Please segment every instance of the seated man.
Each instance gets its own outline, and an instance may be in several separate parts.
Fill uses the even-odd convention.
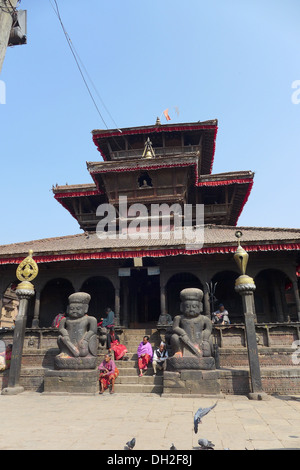
[[[105,311],[105,318],[101,318],[99,323],[96,325],[99,326],[104,327],[109,329],[110,327],[114,326],[114,313],[110,307],[107,307]]]
[[[154,350],[153,358],[153,362],[152,362],[154,373],[153,375],[155,376],[157,372],[157,368],[160,370],[166,370],[166,361],[168,358],[168,352],[166,349],[165,343],[161,342],[159,347]]]
[[[229,315],[228,311],[225,308],[223,304],[220,304],[218,310],[212,313],[212,322],[215,324],[220,324],[224,325],[226,324],[230,324]]]
[[[149,362],[152,361],[153,354],[152,347],[149,341],[149,336],[144,336],[142,341],[139,345],[137,351],[138,359],[138,363],[139,373],[140,371],[139,377],[143,377],[143,371],[147,370]]]

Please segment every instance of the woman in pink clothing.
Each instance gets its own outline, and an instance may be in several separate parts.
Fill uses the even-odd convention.
[[[149,336],[144,336],[142,341],[139,345],[137,351],[138,359],[138,363],[139,373],[140,371],[139,377],[143,377],[143,371],[147,370],[148,365],[151,360],[152,362],[153,353],[151,344],[149,342]]]

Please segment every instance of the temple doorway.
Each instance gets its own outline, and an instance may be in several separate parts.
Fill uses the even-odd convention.
[[[114,311],[115,297],[115,290],[113,285],[111,281],[105,277],[101,276],[95,276],[97,277],[92,277],[86,280],[81,287],[81,291],[87,293],[91,295],[91,300],[89,304],[89,309],[88,314],[95,317],[98,323],[104,316],[105,310],[108,306]]]
[[[211,307],[214,312],[218,309],[218,305],[222,303],[225,307],[229,314],[229,318],[231,323],[243,323],[244,319],[242,299],[240,295],[234,289],[236,280],[238,276],[237,272],[231,271],[223,271],[216,274],[212,279],[212,285],[215,290],[214,300],[214,305]]]
[[[196,288],[203,289],[202,283],[200,281],[194,274],[187,272],[181,272],[183,273],[178,273],[172,276],[167,283],[166,287],[167,305],[167,312],[173,317],[180,314],[180,291],[186,288]]]
[[[149,272],[147,268],[143,268],[139,269],[131,269],[131,275],[125,281],[128,287],[128,313],[129,327],[134,328],[141,326],[155,326],[158,320],[160,313],[160,278],[159,274],[153,275],[149,275]]]
[[[66,309],[68,304],[68,296],[75,292],[72,284],[69,280],[61,278],[57,278],[51,280],[46,284],[41,293],[40,303],[39,326],[42,327],[51,327],[53,321],[56,316],[60,313],[66,313]]]
[[[258,322],[280,322],[287,321],[289,315],[291,320],[297,321],[297,314],[294,302],[294,294],[291,281],[282,271],[275,269],[267,269],[260,272],[255,278],[256,290],[254,294],[256,311]]]

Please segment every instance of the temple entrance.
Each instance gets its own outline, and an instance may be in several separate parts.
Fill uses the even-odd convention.
[[[128,287],[128,317],[129,327],[135,328],[142,324],[143,328],[146,324],[155,326],[158,320],[160,313],[160,275],[149,275],[147,268],[145,269],[132,269],[130,277],[124,279],[124,280]]]
[[[184,272],[173,275],[168,281],[166,286],[167,306],[167,312],[173,317],[180,314],[180,293],[182,289],[194,287],[195,288],[203,289],[202,283],[200,281],[194,274],[187,272]]]
[[[287,321],[289,315],[291,320],[297,321],[297,313],[295,307],[294,293],[292,288],[292,284],[289,278],[282,271],[274,269],[268,269],[260,272],[255,278],[256,290],[254,294],[256,311],[258,322],[278,322]]]
[[[75,291],[70,281],[62,278],[57,278],[51,280],[46,284],[41,293],[40,304],[39,327],[51,327],[53,321],[56,315],[60,313],[66,313],[66,309],[68,304],[68,297]],[[28,318],[29,321],[29,315]]]
[[[223,271],[216,274],[212,279],[212,284],[215,289],[214,300],[214,306],[211,305],[212,310],[215,311],[217,310],[220,303],[224,304],[225,308],[229,314],[229,318],[231,323],[243,323],[244,319],[242,299],[240,295],[234,289],[236,280],[238,276],[237,272],[231,271]]]
[[[114,311],[115,297],[115,290],[113,285],[111,281],[105,277],[99,276],[95,276],[97,277],[92,277],[86,280],[81,287],[81,291],[87,293],[91,295],[91,300],[89,304],[89,309],[88,314],[95,317],[98,323],[104,316],[105,310],[108,306]]]

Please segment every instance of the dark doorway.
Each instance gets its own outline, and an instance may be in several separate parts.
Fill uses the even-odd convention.
[[[297,315],[295,307],[294,309],[293,299],[294,295],[291,281],[284,273],[279,270],[273,269],[268,269],[260,272],[255,278],[256,290],[254,294],[257,318],[259,322],[278,322],[286,321],[288,316],[289,316],[291,320],[297,321]]]
[[[233,271],[223,271],[218,273],[214,276],[212,280],[212,284],[215,285],[215,302],[213,311],[217,310],[220,303],[224,304],[225,308],[229,314],[229,318],[231,323],[243,323],[244,319],[242,299],[240,295],[234,290],[235,282],[239,275]]]
[[[142,268],[140,269],[131,269],[131,274],[128,278],[128,295],[129,321],[130,327],[136,327],[140,324],[148,324],[149,326],[156,325],[160,314],[160,275],[148,275],[148,268]]]
[[[66,313],[66,309],[68,304],[68,297],[75,291],[70,281],[61,278],[57,278],[48,282],[41,292],[40,306],[39,325],[41,327],[50,327],[56,315],[60,313]]]
[[[88,314],[95,317],[98,323],[104,316],[105,310],[108,306],[114,311],[115,295],[115,290],[113,285],[110,280],[102,276],[98,276],[87,279],[82,286],[81,291],[91,294],[91,301],[90,301]]]
[[[204,289],[200,281],[194,274],[186,272],[173,275],[169,280],[166,287],[167,305],[168,313],[173,317],[180,314],[180,293],[182,289],[189,288],[195,288]]]

